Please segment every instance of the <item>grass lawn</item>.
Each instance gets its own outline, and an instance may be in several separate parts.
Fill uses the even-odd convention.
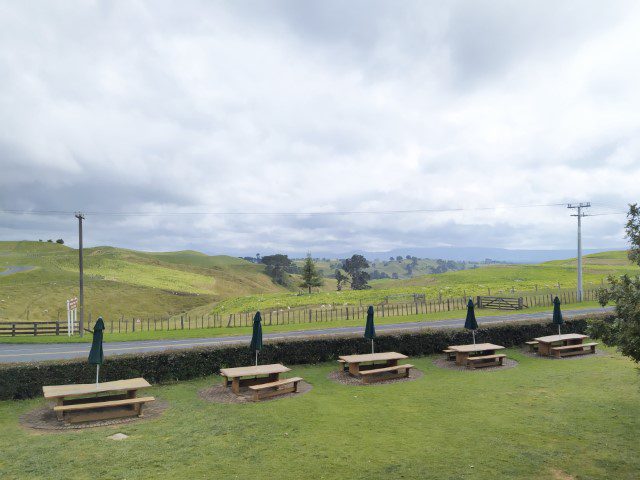
[[[105,341],[120,341],[219,337],[241,335],[251,335],[253,327],[231,327],[205,328],[177,330],[138,331],[133,333],[109,333],[109,324],[104,337]],[[364,327],[365,319],[346,320],[342,319],[332,321],[278,325],[271,325],[263,318],[264,333],[273,333],[306,330],[314,330],[339,327],[360,326]],[[458,318],[465,318],[466,312],[462,310],[424,314],[401,316],[377,316],[375,320],[376,325],[380,325],[413,322],[425,322]],[[74,343],[91,342],[91,334],[86,334],[83,339],[78,336],[70,337],[65,335],[55,336],[20,336],[12,337],[6,336],[0,337],[0,343]],[[509,311],[489,310],[475,311],[480,324],[485,317],[489,322],[492,316],[515,314],[513,315],[541,312],[553,312],[549,307],[536,307],[517,312]],[[564,309],[598,308],[599,304],[595,300],[578,304],[567,304]]]
[[[208,403],[197,397],[198,390],[219,381],[216,377],[153,388],[150,393],[171,403],[162,418],[126,425],[57,433],[33,433],[18,426],[19,415],[44,403],[42,399],[0,402],[0,479],[152,478],[156,479],[207,478],[355,479],[402,478],[427,479],[637,479],[640,468],[640,380],[638,368],[631,361],[608,349],[604,355],[559,361],[527,357],[512,349],[507,354],[521,363],[516,368],[487,372],[467,372],[440,369],[432,365],[431,358],[411,358],[411,362],[426,373],[423,378],[411,382],[363,387],[337,385],[326,378],[333,365],[295,367],[290,374],[304,376],[313,386],[312,391],[299,397],[255,404],[227,405]],[[131,437],[117,443],[105,438],[119,431]]]

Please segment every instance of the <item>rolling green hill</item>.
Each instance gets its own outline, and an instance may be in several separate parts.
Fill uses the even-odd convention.
[[[161,252],[142,252],[111,247],[96,247],[85,249],[85,296],[86,312],[94,319],[99,315],[112,319],[121,316],[164,316],[188,312],[196,314],[245,312],[268,309],[326,305],[353,305],[379,303],[389,297],[406,301],[413,294],[424,294],[429,299],[468,296],[491,293],[511,295],[576,288],[576,258],[533,265],[490,265],[438,274],[419,275],[398,280],[384,279],[371,281],[371,290],[335,292],[335,280],[325,277],[325,285],[317,292],[309,295],[294,287],[290,290],[275,284],[264,272],[264,266],[227,256],[211,256],[193,251]],[[65,300],[78,294],[77,250],[53,243],[25,242],[0,242],[0,321],[15,320],[47,320],[65,317]],[[640,269],[627,260],[625,252],[615,251],[585,256],[584,264],[584,288],[597,288],[609,274],[640,274]],[[390,261],[380,268],[403,269],[411,260]],[[319,262],[318,267],[328,274],[332,266],[330,262]],[[431,261],[419,260],[420,268],[427,268]],[[294,275],[291,280],[294,285],[299,284],[299,277]]]
[[[575,289],[577,283],[576,258],[531,265],[487,265],[482,267],[436,274],[422,275],[407,279],[392,280],[388,279],[370,281],[371,290],[335,292],[335,280],[325,278],[325,285],[320,292],[309,294],[286,292],[275,294],[254,295],[243,297],[230,298],[216,305],[212,312],[225,312],[248,311],[258,309],[291,308],[304,306],[333,305],[357,305],[383,302],[387,297],[396,297],[406,295],[404,302],[413,294],[424,294],[429,299],[494,294],[503,294],[513,296],[519,294],[556,292],[560,289]],[[640,274],[640,268],[630,263],[625,252],[614,251],[584,256],[583,281],[584,289],[594,289],[600,286],[608,275]]]
[[[111,247],[86,248],[84,254],[85,290],[86,314],[109,316],[171,315],[207,305],[228,297],[256,293],[273,293],[285,291],[284,287],[276,286],[265,273],[263,266],[226,256],[211,256],[191,251],[156,253],[139,252]],[[65,318],[65,300],[78,294],[78,251],[52,242],[0,242],[0,245],[0,320],[39,320]],[[3,275],[1,273],[10,267],[30,267],[29,270]]]

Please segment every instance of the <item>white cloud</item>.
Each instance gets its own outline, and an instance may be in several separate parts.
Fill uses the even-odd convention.
[[[503,206],[589,200],[611,211],[639,198],[640,76],[640,9],[635,2],[616,2],[603,10],[601,2],[492,2],[403,2],[401,9],[391,2],[281,2],[265,4],[190,1],[91,4],[82,2],[3,3],[0,7],[0,195],[2,208],[104,211],[284,211],[289,212]],[[275,216],[96,217],[87,221],[87,242],[154,249],[194,248],[231,252],[371,249],[441,245],[485,245],[515,248],[568,248],[574,244],[574,221],[563,208],[508,209],[394,216],[279,217]],[[74,219],[3,216],[2,238],[74,237]],[[621,216],[589,218],[585,230],[586,246],[622,246]]]

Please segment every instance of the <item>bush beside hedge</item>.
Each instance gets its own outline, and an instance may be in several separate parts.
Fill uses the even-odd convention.
[[[219,372],[220,368],[240,366],[250,364],[253,360],[247,346],[214,346],[184,350],[175,350],[133,355],[119,355],[106,358],[101,368],[101,380],[106,381],[137,377],[145,377],[151,384],[164,383],[207,376]],[[95,381],[95,369],[82,360],[11,364],[0,367],[0,399],[25,399],[42,395],[42,386],[78,383],[90,383]],[[261,363],[282,363],[287,365],[313,364],[334,360],[340,355],[370,352],[370,342],[359,336],[333,336],[328,338],[323,336],[302,340],[291,340],[266,343],[259,357]],[[472,343],[471,333],[465,330],[425,329],[418,332],[398,334],[392,333],[379,335],[375,342],[377,351],[397,351],[410,356],[422,356],[439,353],[449,345]],[[508,347],[519,345],[532,338],[557,333],[557,327],[551,324],[529,323],[518,322],[498,325],[480,329],[476,332],[476,341],[496,343]],[[564,333],[585,333],[588,323],[587,318],[576,318],[566,322],[562,329]]]

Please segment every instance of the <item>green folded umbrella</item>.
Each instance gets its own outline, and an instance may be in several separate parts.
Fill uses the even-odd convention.
[[[554,306],[553,311],[553,322],[551,323],[558,325],[558,335],[560,335],[561,331],[560,327],[564,322],[560,306],[561,303],[558,297],[556,296],[553,301]]]
[[[99,369],[104,360],[103,347],[103,333],[105,326],[102,317],[99,317],[94,326],[92,344],[89,354],[88,361],[89,363],[97,366],[96,377],[96,386],[98,385],[99,377]]]
[[[258,353],[262,348],[263,343],[262,336],[261,315],[259,311],[255,315],[253,321],[253,329],[251,341],[250,346],[251,351],[255,353],[255,363],[257,367],[257,359]]]
[[[376,336],[374,322],[374,310],[373,306],[369,306],[367,312],[366,326],[365,329],[364,338],[371,340],[372,352],[374,354],[374,340]]]
[[[476,342],[475,339],[475,332],[478,328],[478,324],[475,316],[473,299],[469,299],[467,306],[467,313],[464,328],[472,331],[474,346]]]

